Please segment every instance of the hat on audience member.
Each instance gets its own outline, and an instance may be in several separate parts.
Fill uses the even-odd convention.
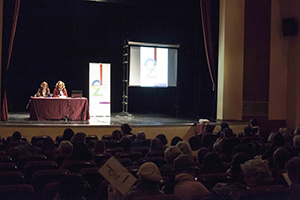
[[[199,170],[201,169],[197,167],[194,160],[192,156],[186,154],[182,154],[178,156],[173,162],[174,169],[175,171],[182,170],[188,170],[186,169],[195,170]]]
[[[162,177],[158,168],[153,162],[147,162],[140,166],[138,173],[137,171],[137,176],[142,180],[146,180],[152,182],[159,183],[161,181]]]

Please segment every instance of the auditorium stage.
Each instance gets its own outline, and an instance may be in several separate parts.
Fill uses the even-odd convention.
[[[144,131],[149,139],[153,138],[158,134],[162,133],[166,135],[169,143],[174,136],[178,136],[186,140],[190,137],[197,134],[196,127],[199,119],[187,118],[177,118],[169,116],[165,116],[156,114],[136,114],[132,113],[133,117],[128,117],[118,116],[118,113],[112,113],[112,115],[108,117],[97,117],[91,115],[89,120],[85,121],[74,121],[65,119],[63,120],[57,120],[37,121],[29,120],[29,113],[9,113],[9,120],[0,122],[0,137],[5,138],[12,135],[13,131],[19,131],[24,136],[29,139],[33,136],[38,135],[50,135],[54,140],[57,135],[61,135],[66,128],[72,128],[76,134],[76,132],[84,132],[89,135],[97,135],[99,139],[104,135],[110,134],[114,129],[119,129],[121,124],[127,123],[133,128],[132,132],[135,133],[139,131]]]

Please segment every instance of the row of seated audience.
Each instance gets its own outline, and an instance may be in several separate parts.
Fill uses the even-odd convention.
[[[11,156],[13,162],[17,163],[17,167],[22,173],[26,173],[25,164],[20,162],[21,157],[25,155],[47,155],[47,160],[55,160],[54,158],[60,157],[62,161],[56,162],[57,168],[70,171],[60,181],[53,199],[116,199],[132,200],[138,197],[157,196],[157,199],[181,199],[185,200],[202,199],[253,199],[257,198],[276,199],[300,199],[300,160],[299,156],[300,148],[300,126],[294,130],[282,128],[275,132],[268,133],[266,129],[259,127],[257,121],[254,119],[249,121],[249,126],[245,127],[243,132],[235,135],[227,123],[221,123],[219,132],[213,134],[213,126],[207,124],[203,134],[193,136],[187,141],[183,141],[180,137],[175,136],[168,147],[168,140],[164,134],[159,134],[153,139],[146,139],[146,135],[143,131],[133,134],[131,127],[127,124],[122,124],[120,130],[114,130],[110,136],[103,136],[100,141],[96,136],[90,137],[82,132],[74,133],[71,128],[66,129],[62,136],[58,136],[55,141],[50,137],[33,137],[30,144],[19,132],[14,132],[12,136],[3,141],[2,153]],[[138,178],[137,182],[125,196],[118,192],[116,186],[108,183],[103,177],[94,189],[91,182],[86,182],[79,169],[72,171],[70,167],[70,161],[85,161],[89,163],[86,167],[95,167],[97,171],[111,156],[115,156],[124,166]],[[48,199],[40,193],[35,199]],[[27,183],[32,183],[32,173],[28,178]],[[102,158],[101,162],[97,162],[98,157]]]

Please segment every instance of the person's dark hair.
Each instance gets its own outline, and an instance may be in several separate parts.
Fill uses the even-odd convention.
[[[275,165],[281,168],[285,167],[285,165],[289,160],[291,157],[291,156],[288,150],[284,147],[279,147],[278,150],[277,148],[273,154],[273,161]]]
[[[224,138],[233,137],[234,135],[232,129],[228,128],[225,128],[222,132],[222,133],[221,137]]]
[[[221,130],[223,130],[227,128],[229,128],[229,124],[225,122],[221,122],[220,127],[221,125]]]
[[[136,140],[146,140],[146,136],[144,132],[142,131],[140,131],[136,133]]]
[[[150,151],[164,151],[164,148],[162,143],[160,139],[156,138],[155,138],[151,140],[150,147]]]
[[[290,178],[291,182],[295,184],[295,180],[299,179],[300,177],[300,158],[298,157],[294,157],[288,161],[286,165],[286,168],[288,172],[288,177]]]
[[[283,136],[280,132],[276,132],[273,138],[272,143],[274,146],[283,146],[285,145],[285,141]]]
[[[64,131],[63,136],[63,140],[66,140],[71,141],[71,139],[74,135],[74,131],[70,128],[66,128]]]
[[[205,132],[212,133],[214,129],[214,127],[213,126],[208,124],[208,125],[205,126]]]
[[[15,131],[12,135],[12,141],[16,141],[21,139],[21,137],[22,137],[20,132],[19,131]]]
[[[165,145],[169,142],[168,141],[165,135],[163,134],[159,134],[155,137],[161,140],[163,145]]]
[[[240,152],[236,154],[232,157],[232,160],[230,164],[231,180],[234,182],[239,182],[243,181],[243,175],[242,170],[240,166],[250,159],[248,155],[242,152]]]
[[[176,146],[176,145],[179,141],[183,141],[182,138],[181,138],[177,136],[175,136],[171,141],[171,146]]]
[[[122,138],[120,142],[121,146],[122,146],[124,151],[126,152],[127,151],[131,151],[132,144],[132,140],[129,138],[125,138],[127,137],[123,138]]]
[[[252,129],[251,128],[247,126],[247,128],[246,126],[243,130],[243,136],[247,136],[251,135],[252,131],[251,132]]]
[[[82,132],[80,132],[76,133],[72,138],[71,141],[73,144],[76,143],[80,142],[85,143],[86,141],[86,134]]]
[[[120,130],[115,130],[112,132],[112,136],[111,140],[118,141],[122,138],[122,134]]]
[[[210,152],[208,148],[204,147],[203,147],[199,149],[197,153],[197,157],[198,163],[203,163],[203,158]]]
[[[194,151],[198,150],[201,146],[201,138],[198,136],[193,136],[189,138],[189,141],[188,141],[191,147],[192,151]]]
[[[123,134],[130,135],[132,130],[130,126],[128,126],[130,125],[126,123],[121,125],[121,130]]]
[[[209,152],[211,153],[206,154],[203,159],[203,172],[206,173],[213,173],[224,172],[224,170],[225,170],[223,165],[221,159],[218,154],[214,152]]]
[[[77,173],[72,173],[65,175],[60,181],[58,191],[59,195],[62,200],[70,200],[81,199],[85,194],[84,180],[82,176],[83,175],[81,175]]]
[[[92,160],[93,158],[93,157],[88,148],[86,144],[81,142],[77,143],[74,143],[73,145],[73,149],[71,157],[71,160]]]
[[[100,154],[105,152],[105,142],[101,140],[97,140],[94,145],[94,152],[96,153],[100,153]]]
[[[253,127],[254,126],[258,126],[258,121],[257,120],[253,118],[254,119],[250,119],[249,124]]]

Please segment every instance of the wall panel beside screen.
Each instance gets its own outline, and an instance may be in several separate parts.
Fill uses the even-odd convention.
[[[130,51],[129,74],[129,86],[150,87],[177,87],[177,71],[178,55],[178,51],[179,45],[160,44],[139,42],[128,41],[128,45],[130,46]]]

